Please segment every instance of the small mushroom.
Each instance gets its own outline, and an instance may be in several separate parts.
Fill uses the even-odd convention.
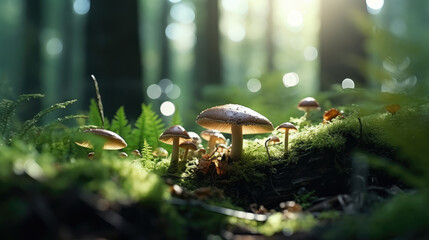
[[[134,155],[136,157],[141,157],[141,154],[139,150],[136,149],[131,152],[133,156]]]
[[[241,159],[243,139],[243,134],[253,134],[270,132],[274,130],[271,122],[265,117],[252,109],[236,104],[227,104],[225,105],[217,106],[204,110],[197,116],[196,121],[198,124],[208,129],[213,129],[222,132],[232,134],[231,159],[234,160]]]
[[[216,130],[208,129],[210,130],[205,130],[201,132],[201,136],[204,140],[208,141],[208,152],[211,153],[214,149],[217,143],[223,144],[226,143],[226,140],[222,133]]]
[[[88,134],[102,138],[104,141],[103,149],[110,150],[118,150],[127,147],[127,144],[123,138],[114,132],[104,129],[86,129],[88,130],[84,130],[84,134]],[[91,143],[91,137],[87,137],[84,135],[85,140],[84,138],[81,142],[80,140],[75,142],[78,145],[87,148],[94,148],[92,144]]]
[[[168,157],[168,151],[165,149],[161,147],[157,147],[152,153],[152,155],[154,155],[156,157],[161,157],[159,158],[165,157],[163,158]]]
[[[200,144],[201,144],[202,141],[200,137],[197,133],[193,132],[189,131],[191,132],[188,132],[188,134],[191,138],[193,143],[198,146]]]
[[[298,110],[305,111],[305,118],[307,118],[310,111],[313,110],[320,110],[320,107],[318,102],[312,97],[307,97],[303,99],[298,103]]]
[[[89,159],[92,159],[90,160],[94,159],[95,153],[93,152],[89,152],[91,153],[87,153],[89,154],[87,155]]]
[[[323,124],[325,124],[329,122],[333,119],[339,116],[341,119],[343,116],[340,111],[334,108],[332,108],[330,109],[329,110],[324,112],[323,119]]]
[[[267,140],[268,140],[268,145],[271,144],[273,144],[280,143],[280,139],[276,136],[275,135],[271,135]]]
[[[297,130],[297,129],[293,124],[289,122],[284,122],[286,123],[283,123],[277,127],[277,131],[286,133],[285,134],[284,147],[284,154],[285,156],[288,152],[288,139],[289,131],[292,130]]]
[[[385,107],[388,112],[391,113],[392,117],[400,108],[400,105],[396,104],[392,104],[390,105],[389,105]]]
[[[128,154],[124,152],[120,152],[118,155],[119,157],[124,158],[128,157]]]
[[[183,142],[182,142],[179,146],[185,150],[183,158],[183,160],[186,160],[187,159],[189,150],[195,151],[196,149],[197,151],[197,146],[194,142],[190,141],[185,141]]]
[[[183,127],[178,125],[175,125],[170,127],[163,132],[159,138],[160,141],[163,142],[167,144],[173,145],[172,154],[170,162],[170,165],[168,169],[168,173],[173,173],[177,172],[178,169],[179,145],[180,144],[184,141],[191,138]]]

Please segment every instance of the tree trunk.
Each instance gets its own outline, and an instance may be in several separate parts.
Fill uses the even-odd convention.
[[[95,93],[90,74],[94,74],[99,82],[105,112],[107,117],[112,117],[115,111],[123,104],[127,110],[127,115],[132,119],[136,119],[139,114],[140,106],[143,99],[142,74],[141,52],[140,51],[138,29],[138,4],[137,0],[126,1],[119,4],[113,0],[107,0],[103,1],[91,1],[91,9],[89,13],[87,27],[87,68],[86,70],[88,91],[87,92],[88,96],[95,97]]]
[[[24,52],[24,80],[20,90],[17,91],[20,93],[42,93],[41,85],[41,58],[40,37],[42,17],[41,10],[41,0],[25,0],[25,13]],[[27,119],[36,113],[42,109],[41,101],[31,101],[24,106],[31,111],[22,111],[22,118]]]
[[[364,87],[368,85],[363,72],[359,68],[357,60],[366,59],[365,46],[365,36],[357,27],[351,18],[355,11],[366,14],[366,6],[365,1],[343,0],[325,0],[320,2],[321,6],[320,11],[321,18],[320,41],[320,66],[321,90],[330,90],[333,84],[340,84],[346,78],[351,78],[357,86]]]

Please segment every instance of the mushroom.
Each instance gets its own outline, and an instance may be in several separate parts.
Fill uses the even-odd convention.
[[[120,152],[118,155],[119,157],[124,158],[128,157],[128,154],[124,152]]]
[[[123,138],[114,132],[104,129],[100,129],[94,128],[96,129],[90,129],[84,130],[84,134],[83,139],[82,141],[79,140],[75,142],[78,145],[87,148],[94,148],[92,143],[91,145],[91,137],[94,136],[101,138],[104,140],[103,149],[110,150],[118,150],[127,147],[127,144]],[[91,135],[92,136],[87,136],[87,134]]]
[[[157,147],[152,153],[152,155],[154,155],[156,157],[167,157],[168,155],[168,151],[165,149],[161,147]]]
[[[324,112],[323,119],[323,124],[325,124],[329,122],[333,119],[337,117],[338,116],[340,116],[341,119],[343,116],[340,111],[334,108],[332,108],[330,109],[329,110]]]
[[[136,149],[131,152],[133,156],[134,155],[136,157],[141,157],[141,154],[139,150],[137,149]]]
[[[285,156],[288,152],[288,139],[289,131],[292,130],[297,130],[297,129],[293,124],[289,122],[284,122],[286,123],[283,123],[277,127],[277,131],[286,133],[285,134],[285,138],[284,143],[285,144],[284,149],[284,154]]]
[[[243,139],[243,134],[253,134],[270,132],[274,130],[271,122],[265,117],[252,109],[236,104],[227,104],[225,105],[217,106],[204,110],[197,116],[196,121],[199,125],[208,129],[213,129],[225,133],[229,133],[232,135],[231,158],[233,160],[241,159]]]
[[[273,145],[277,143],[280,143],[280,139],[276,136],[275,135],[271,135],[267,140],[269,141],[266,143],[270,144],[272,143]]]
[[[189,131],[191,132],[188,132],[188,134],[191,138],[193,143],[196,145],[197,145],[201,144],[202,140],[201,139],[197,133],[193,132]]]
[[[216,130],[210,129],[209,130],[205,130],[201,132],[201,136],[204,140],[208,141],[208,152],[211,153],[214,149],[217,143],[223,144],[226,143],[226,140],[222,133]]]
[[[308,115],[311,110],[320,110],[320,107],[318,102],[312,97],[307,97],[303,99],[298,103],[298,110],[304,111],[306,112],[304,116],[305,116],[306,119]]]
[[[184,149],[185,150],[183,158],[183,160],[186,160],[188,155],[189,150],[195,151],[196,149],[197,151],[197,145],[192,141],[185,141],[183,142],[178,146]]]
[[[183,127],[179,125],[175,125],[170,127],[163,132],[159,138],[160,141],[170,145],[173,145],[172,154],[169,167],[168,170],[169,173],[173,173],[177,172],[178,168],[179,147],[179,143],[180,144],[187,139],[191,139],[191,138]]]
[[[385,107],[387,111],[391,113],[392,117],[400,108],[400,105],[396,104],[392,104],[390,105],[389,105]]]

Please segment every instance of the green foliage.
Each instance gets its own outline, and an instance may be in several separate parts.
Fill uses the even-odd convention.
[[[298,193],[296,194],[294,194],[294,201],[301,205],[304,210],[310,206],[311,206],[312,201],[313,201],[318,198],[315,195],[315,191],[311,191],[300,194]]]
[[[154,148],[160,146],[158,139],[164,130],[165,126],[161,119],[159,117],[152,109],[151,105],[142,104],[142,111],[140,115],[135,124],[135,128],[132,131],[132,135],[130,138],[129,146],[133,149],[142,149],[145,139],[148,143],[148,144]]]
[[[120,135],[127,142],[130,137],[131,131],[131,125],[129,124],[125,114],[124,108],[122,105],[117,111],[112,121],[111,120],[110,130]]]
[[[38,113],[31,119],[26,121],[23,126],[22,129],[17,132],[15,137],[20,138],[24,137],[32,127],[34,127],[37,122],[46,115],[51,112],[58,109],[63,109],[67,107],[68,105],[72,104],[78,100],[71,100],[64,102],[55,104],[45,109]]]
[[[88,123],[89,125],[93,125],[101,127],[103,126],[103,124],[98,108],[97,102],[93,99],[90,100],[89,112],[88,114],[89,118]]]
[[[152,148],[145,139],[144,142],[143,146],[141,150],[141,157],[142,165],[147,168],[145,169],[151,168],[152,171],[154,166],[154,164],[153,159],[154,161],[154,157],[152,153]]]
[[[10,127],[9,122],[11,118],[14,114],[16,108],[21,104],[25,102],[27,102],[33,99],[43,98],[45,96],[41,94],[23,94],[25,95],[21,95],[14,101],[6,99],[2,99],[0,102],[0,134],[3,138],[5,140],[7,139],[10,133]]]

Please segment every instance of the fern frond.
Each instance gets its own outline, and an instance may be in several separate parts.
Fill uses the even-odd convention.
[[[91,99],[90,102],[88,117],[89,115],[88,124],[88,125],[92,125],[99,126],[99,127],[103,126],[102,122],[97,105],[96,101],[93,99]]]
[[[5,135],[9,122],[10,117],[14,114],[14,111],[21,103],[30,101],[30,100],[44,97],[44,95],[40,94],[25,94],[18,96],[17,100],[13,101],[6,99],[2,99],[0,102],[0,135],[3,136]]]
[[[131,133],[131,127],[126,117],[126,116],[123,105],[117,111],[111,123],[110,130],[117,133],[118,134],[123,138],[124,138],[127,143],[128,141],[128,139]]]
[[[155,158],[154,157],[152,153],[152,148],[145,139],[143,145],[142,150],[141,148],[141,153],[143,161],[151,161]]]
[[[22,138],[28,131],[31,128],[42,118],[46,115],[55,110],[59,109],[63,109],[67,107],[68,105],[72,104],[78,100],[71,100],[64,102],[55,104],[41,111],[34,116],[31,120],[27,120],[24,124],[22,128],[17,133],[15,137],[20,138]]]
[[[61,118],[57,118],[54,122],[48,124],[47,126],[58,124],[72,119],[86,119],[89,117],[86,115],[69,115]]]
[[[135,124],[135,127],[132,132],[129,145],[134,149],[141,149],[144,143],[145,138],[150,146],[154,147],[158,147],[159,143],[158,138],[163,131],[165,127],[164,123],[162,121],[158,115],[152,110],[152,106],[150,104],[148,105],[142,104],[142,111],[140,115]]]

